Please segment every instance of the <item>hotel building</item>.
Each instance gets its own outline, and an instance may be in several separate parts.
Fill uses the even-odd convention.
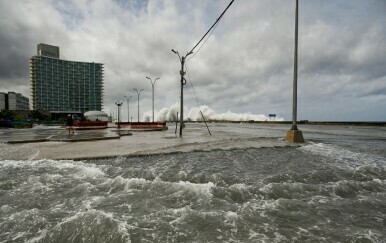
[[[63,60],[59,59],[59,47],[39,43],[37,55],[30,58],[30,80],[32,104],[33,110],[43,110],[60,113],[70,113],[92,111],[96,110],[98,111],[102,110],[103,89],[103,64],[97,63],[82,62]]]

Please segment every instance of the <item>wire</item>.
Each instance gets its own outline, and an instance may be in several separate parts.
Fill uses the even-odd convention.
[[[193,89],[197,104],[199,110],[202,117],[204,121],[208,131],[211,136],[211,133],[208,126],[204,116],[201,110],[201,105],[199,103],[198,98],[196,94],[195,89],[194,87],[191,79],[190,76],[186,63],[185,64],[186,72],[188,76],[190,83]]]
[[[198,106],[199,108],[200,106],[195,90],[190,76],[186,63],[185,62],[185,67],[187,75],[188,75],[189,81],[193,89],[194,94],[196,99],[196,102]]]
[[[188,54],[193,53],[194,50],[201,42],[211,31],[217,24],[223,16],[225,13],[233,3],[235,1],[233,0],[232,0],[226,8],[215,22],[209,29],[205,34],[199,41],[192,49]]]
[[[218,22],[215,27],[215,28],[212,29],[212,30],[201,46],[200,46],[196,52],[194,52],[194,54],[185,61],[190,61],[201,49],[206,43],[214,31],[215,29],[218,25]]]

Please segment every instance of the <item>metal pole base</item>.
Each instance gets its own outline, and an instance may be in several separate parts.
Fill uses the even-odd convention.
[[[304,143],[304,139],[301,130],[289,130],[286,135],[285,137],[285,141],[292,143]]]

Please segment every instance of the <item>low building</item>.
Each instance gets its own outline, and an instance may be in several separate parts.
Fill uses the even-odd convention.
[[[25,110],[23,111],[29,110],[29,99],[19,93],[12,92],[8,92],[8,109],[11,110]]]
[[[0,110],[7,109],[5,110],[16,111],[28,111],[29,109],[29,98],[28,98],[24,96],[19,93],[16,93],[11,91],[7,93],[4,92],[0,92]]]
[[[3,92],[0,92],[0,111],[8,108],[8,94]]]

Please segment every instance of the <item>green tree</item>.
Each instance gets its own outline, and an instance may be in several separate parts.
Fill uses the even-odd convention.
[[[15,114],[14,113],[14,112],[4,109],[0,111],[0,118],[2,119],[6,119],[13,120]]]

